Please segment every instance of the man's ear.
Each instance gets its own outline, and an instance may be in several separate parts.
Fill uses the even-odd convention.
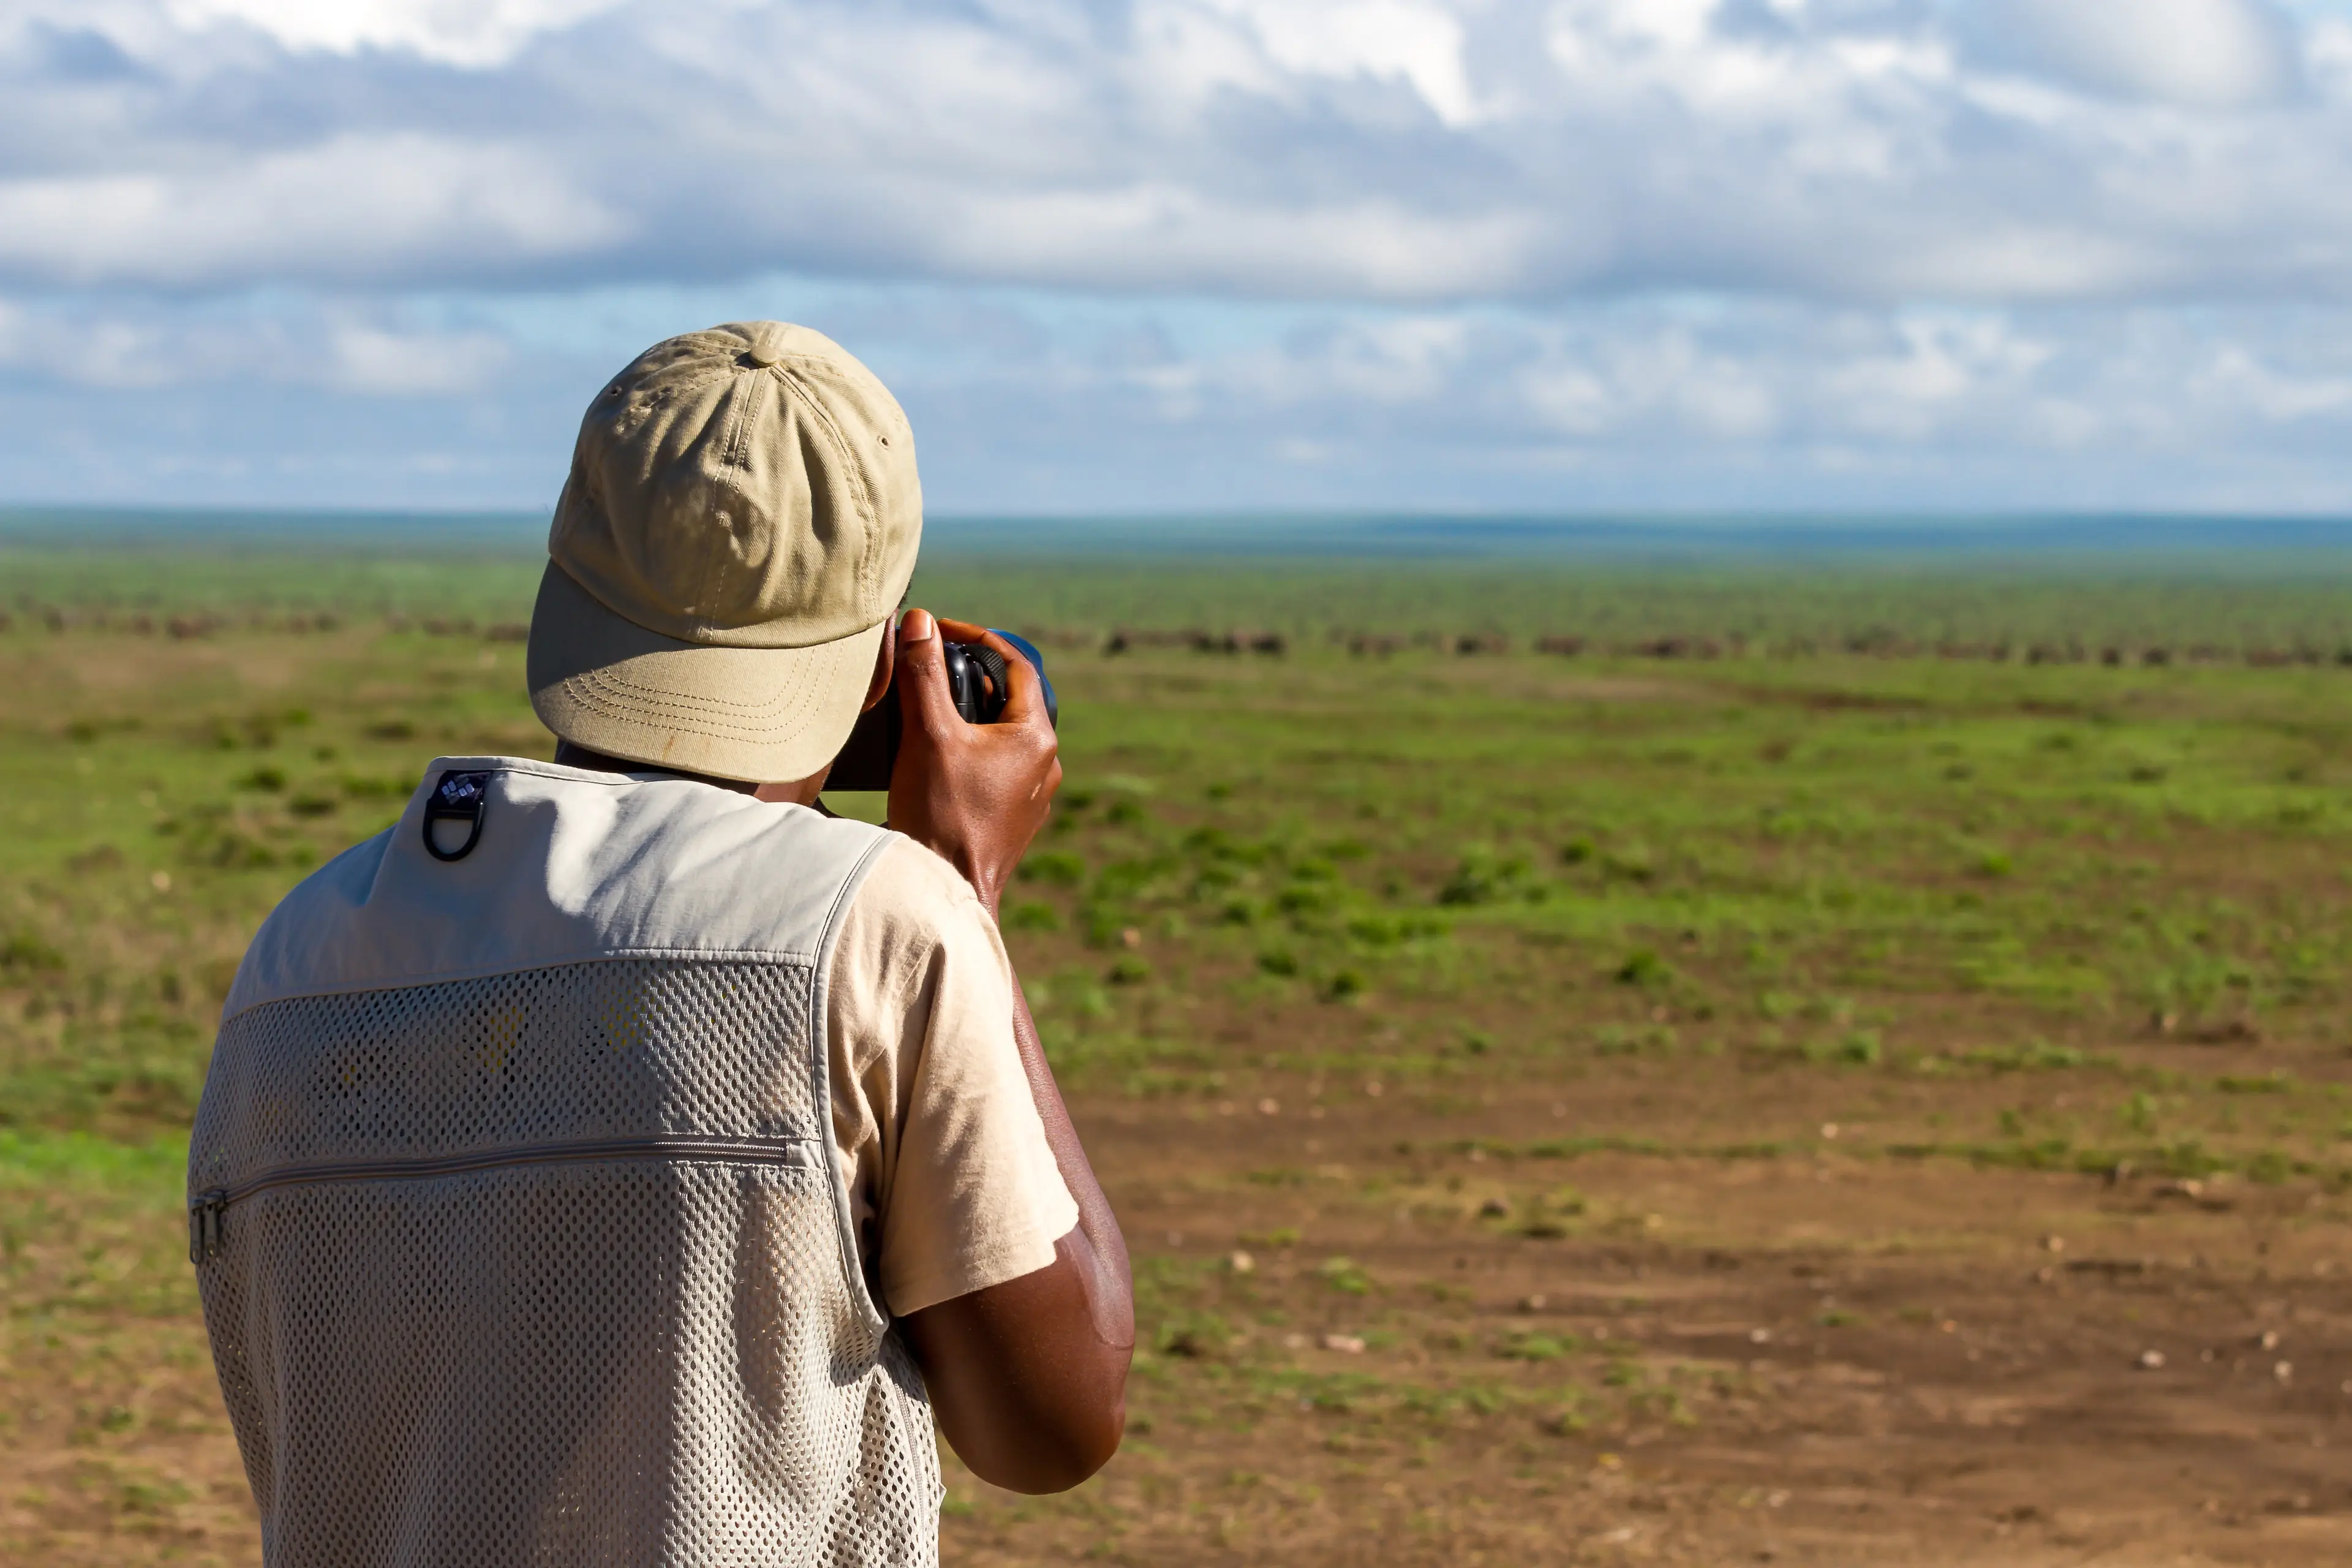
[[[877,706],[890,689],[895,671],[897,629],[895,618],[886,624],[884,634],[878,645],[873,675],[862,704],[861,712],[869,711]]]

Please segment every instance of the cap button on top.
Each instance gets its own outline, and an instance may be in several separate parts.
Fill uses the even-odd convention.
[[[774,364],[785,356],[785,332],[780,330],[781,323],[761,323],[748,348],[741,356],[741,363],[754,368],[764,368]]]

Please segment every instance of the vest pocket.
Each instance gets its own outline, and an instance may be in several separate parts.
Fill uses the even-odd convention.
[[[619,1139],[566,1142],[428,1158],[296,1164],[268,1170],[231,1186],[214,1187],[193,1194],[187,1200],[190,1262],[200,1265],[222,1252],[230,1205],[264,1192],[290,1185],[339,1182],[415,1180],[541,1164],[667,1158],[709,1161],[736,1164],[815,1168],[823,1156],[814,1139],[730,1139],[696,1135],[657,1135]]]

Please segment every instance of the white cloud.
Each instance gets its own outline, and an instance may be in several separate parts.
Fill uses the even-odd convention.
[[[456,253],[491,262],[569,254],[624,237],[625,223],[594,199],[571,189],[566,172],[536,150],[403,132],[386,136],[349,135],[321,143],[236,160],[213,160],[211,168],[79,173],[0,180],[0,266],[69,282],[125,282],[199,285],[296,277],[428,275]]]
[[[291,50],[351,54],[364,48],[411,52],[424,58],[468,68],[488,68],[506,64],[539,34],[564,29],[591,16],[614,8],[624,0],[165,0],[168,16],[179,26],[194,31],[232,22],[253,27]]]
[[[1462,126],[1477,118],[1477,107],[1464,62],[1465,32],[1460,19],[1443,5],[1414,0],[1207,0],[1211,9],[1246,23],[1274,68],[1301,76],[1403,80],[1448,125]]]
[[[1932,437],[1948,426],[1956,412],[1990,396],[2026,400],[2033,391],[2033,374],[2053,356],[2050,345],[2021,337],[2009,321],[1990,316],[1929,317],[1913,314],[1895,320],[1896,342],[1823,367],[1822,384],[1836,405],[1848,411],[1847,423],[1854,434],[1908,441]]]
[[[89,302],[37,310],[0,301],[0,366],[24,379],[66,388],[118,390],[201,389],[208,398],[226,386],[299,387],[371,397],[412,398],[490,395],[515,354],[508,336],[477,326],[453,329],[404,321],[396,313],[361,301],[265,301],[248,299],[231,307],[187,314],[158,300],[130,308],[98,309]]]
[[[2263,363],[2243,344],[2225,343],[2214,350],[2210,365],[2196,378],[2197,391],[2206,398],[2252,411],[2273,425],[2298,424],[2326,416],[2352,412],[2352,374],[2300,374],[2284,373]]]
[[[509,358],[509,346],[500,337],[486,332],[399,331],[347,321],[332,327],[325,344],[330,373],[322,379],[341,390],[373,395],[418,396],[478,393],[488,387]]]
[[[1992,45],[1992,54],[2017,58],[2097,91],[2201,110],[2228,110],[2274,102],[2290,89],[2295,75],[2295,47],[2288,19],[2262,0],[1979,0],[1978,32]]]
[[[1221,291],[1276,297],[1328,294],[1400,299],[1508,293],[1547,237],[1533,214],[1475,214],[1444,229],[1406,204],[1365,197],[1323,205],[1243,205],[1227,195],[1162,184],[1066,194],[1025,194],[993,200],[967,192],[930,191],[924,197],[961,220],[941,225],[924,258],[950,275],[1147,290],[1176,280]]]
[[[1678,52],[1695,51],[1710,41],[1711,25],[1719,6],[1719,0],[1590,0],[1581,8],[1588,16],[1597,18],[1610,34],[1617,37],[1642,41]]]

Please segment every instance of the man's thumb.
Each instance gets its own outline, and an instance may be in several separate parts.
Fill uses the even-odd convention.
[[[942,640],[934,616],[927,610],[917,608],[907,611],[898,629],[898,689],[901,707],[908,721],[924,725],[956,716],[945,673]]]

